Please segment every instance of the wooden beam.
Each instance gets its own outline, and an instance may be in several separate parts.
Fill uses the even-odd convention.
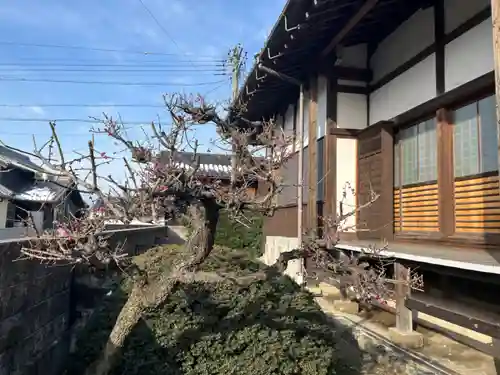
[[[360,94],[364,95],[368,95],[370,92],[370,88],[366,86],[345,85],[338,84],[338,92],[343,93]]]
[[[328,55],[347,35],[375,6],[378,2],[378,0],[367,0],[351,18],[341,30],[334,37],[321,54],[323,57]]]
[[[309,189],[307,203],[307,215],[306,228],[309,230],[313,230],[316,234],[317,226],[317,190],[318,179],[317,156],[317,76],[314,75],[311,79],[309,94],[309,117],[308,121],[309,123],[308,136],[309,140],[308,142],[309,146],[308,148],[309,156],[308,160],[309,164],[308,168],[309,172],[308,177],[309,180],[307,185]]]
[[[358,129],[352,129],[344,128],[330,127],[329,132],[330,135],[334,135],[343,138],[356,138],[362,130]]]
[[[438,196],[439,226],[441,234],[446,237],[452,235],[455,230],[455,218],[454,211],[455,207],[454,200],[454,182],[453,159],[453,127],[450,114],[446,109],[441,109],[436,112],[437,124],[437,142],[438,150],[437,154],[438,174],[437,178],[438,184]]]
[[[497,126],[500,132],[500,0],[491,0],[492,18],[493,47],[494,63],[495,85],[496,101]],[[500,165],[500,147],[499,152],[498,159]]]
[[[382,188],[380,192],[380,218],[383,223],[383,227],[379,230],[385,240],[392,240],[394,237],[394,227],[393,223],[394,215],[394,196],[393,192],[394,186],[394,136],[392,125],[386,124],[380,129],[381,145]]]

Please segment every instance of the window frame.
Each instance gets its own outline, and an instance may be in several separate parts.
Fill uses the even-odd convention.
[[[453,161],[453,176],[455,180],[465,180],[481,176],[485,176],[497,173],[500,169],[497,161],[497,168],[494,170],[483,170],[483,164],[484,156],[483,152],[484,148],[483,135],[483,125],[481,120],[480,103],[482,101],[489,98],[495,98],[495,94],[489,93],[480,96],[472,100],[463,101],[460,105],[453,106],[450,110],[453,114],[453,153],[452,157]],[[477,158],[476,169],[473,174],[459,175],[456,172],[456,150],[457,150],[455,137],[456,127],[456,117],[455,115],[457,111],[470,105],[474,105],[475,113],[475,125],[477,132],[477,144],[475,145],[477,152]],[[495,136],[496,134],[497,145],[495,149],[498,156],[498,126]]]

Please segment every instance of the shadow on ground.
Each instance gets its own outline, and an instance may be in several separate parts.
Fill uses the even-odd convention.
[[[206,284],[197,283],[181,286],[162,307],[146,313],[127,340],[121,359],[111,375],[188,374],[234,374],[284,374],[325,375],[330,374],[353,375],[362,373],[365,354],[360,350],[350,329],[326,316],[315,303],[312,294],[302,290],[288,278],[280,275],[241,254],[227,253],[218,253],[204,266],[205,270],[229,271],[242,275],[265,270],[266,280],[256,282],[244,287],[232,283]],[[93,315],[77,342],[78,349],[69,361],[68,374],[79,375],[99,354],[126,298],[124,290],[120,288],[107,298]]]

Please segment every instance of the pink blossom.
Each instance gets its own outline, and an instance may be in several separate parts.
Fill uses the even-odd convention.
[[[69,236],[69,232],[64,228],[63,227],[59,227],[56,231],[57,236],[62,237],[67,237]]]

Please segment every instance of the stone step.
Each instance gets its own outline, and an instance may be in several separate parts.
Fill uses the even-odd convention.
[[[317,285],[308,287],[307,289],[312,293],[316,295],[320,295],[326,298],[327,297],[335,299],[340,297],[340,293],[339,289],[332,285],[324,282],[321,282]]]

